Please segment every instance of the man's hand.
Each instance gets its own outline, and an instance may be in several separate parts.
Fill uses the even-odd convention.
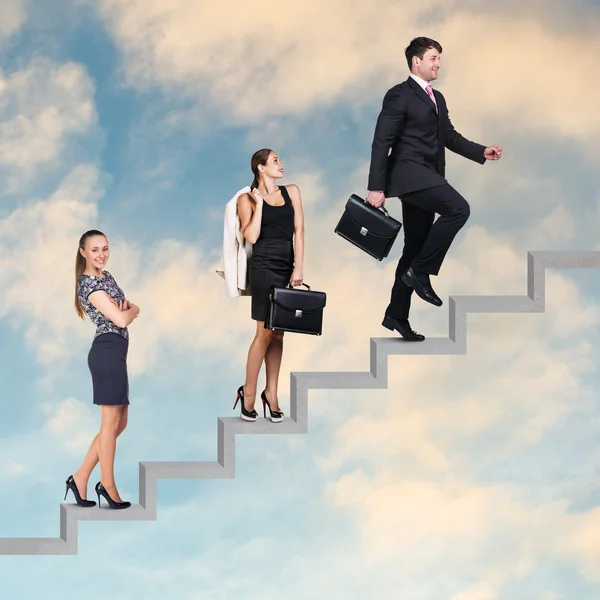
[[[490,146],[485,149],[484,154],[484,158],[487,160],[499,160],[502,155],[502,146]]]
[[[385,196],[384,192],[380,191],[369,191],[366,201],[374,207],[379,208],[383,206],[385,202]]]

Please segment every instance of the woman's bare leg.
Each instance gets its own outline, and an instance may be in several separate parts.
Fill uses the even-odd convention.
[[[87,485],[92,472],[99,462],[98,447],[98,440],[99,434],[97,434],[92,441],[88,451],[82,463],[77,471],[73,475],[76,484],[80,494],[83,499],[87,499]],[[127,425],[128,411],[128,406],[122,407],[117,433],[117,437],[123,432]]]
[[[244,386],[245,407],[248,411],[253,409],[256,398],[258,376],[273,334],[271,330],[264,328],[264,322],[258,321],[254,339],[249,349],[246,367],[246,378]]]
[[[99,460],[101,469],[101,476],[100,480],[106,490],[113,500],[120,502],[121,500],[117,490],[114,478],[114,461],[116,450],[116,441],[123,417],[125,426],[127,421],[127,406],[119,406],[101,405],[102,417],[100,432],[97,437],[97,443]]]
[[[283,350],[283,343],[284,331],[274,331],[265,355],[266,375],[266,385],[265,392],[272,411],[279,411],[278,397],[277,394],[279,376]]]

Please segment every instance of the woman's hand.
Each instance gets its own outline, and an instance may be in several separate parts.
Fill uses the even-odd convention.
[[[124,307],[124,302],[123,300],[117,301],[112,298],[110,298],[110,302],[112,303],[120,309],[122,311],[127,309],[125,308]]]
[[[130,309],[132,305],[130,301],[126,298],[117,302],[117,301],[111,298],[111,302],[117,306],[121,311],[125,311]]]
[[[254,199],[257,205],[261,205],[265,201],[264,200],[257,188],[255,188],[251,191],[251,195]]]
[[[110,301],[122,311],[131,310],[133,308],[137,311],[134,318],[138,318],[140,310],[138,306],[132,303],[127,299],[120,300],[118,302],[111,298],[110,297]]]
[[[303,282],[303,268],[301,267],[295,267],[291,276],[290,281],[290,282],[292,286],[298,286],[302,284]]]

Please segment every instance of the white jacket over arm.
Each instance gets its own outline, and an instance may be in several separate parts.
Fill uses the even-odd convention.
[[[247,186],[237,192],[225,207],[223,244],[222,257],[216,272],[225,279],[226,288],[229,297],[250,295],[248,262],[252,254],[252,244],[248,243],[242,235],[240,218],[237,209],[237,202],[240,195],[251,192],[250,187]]]

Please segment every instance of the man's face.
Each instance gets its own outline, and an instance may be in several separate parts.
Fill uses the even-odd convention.
[[[437,79],[438,70],[441,66],[440,60],[442,55],[434,48],[429,48],[423,56],[423,60],[418,57],[414,57],[413,62],[414,67],[413,71],[416,75],[429,82]]]

